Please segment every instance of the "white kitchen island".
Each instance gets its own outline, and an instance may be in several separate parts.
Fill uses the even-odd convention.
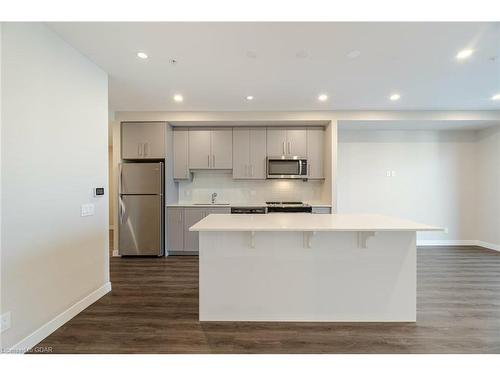
[[[264,215],[210,215],[192,226],[190,230],[199,232],[199,321],[301,321],[334,322],[416,322],[416,231],[438,231],[443,229],[380,215],[356,214],[317,215],[304,213],[277,213]]]

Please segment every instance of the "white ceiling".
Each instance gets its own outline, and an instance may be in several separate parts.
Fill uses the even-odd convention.
[[[500,92],[500,23],[121,23],[49,23],[51,27],[71,44],[109,73],[111,110],[179,110],[184,111],[263,110],[459,110],[500,109],[500,102],[490,100],[492,95]],[[465,47],[476,50],[470,59],[458,62],[454,56]],[[390,102],[387,97],[395,92],[401,93],[401,101]],[[171,97],[176,93],[184,95],[184,103],[175,103]],[[149,54],[149,60],[140,60],[135,56],[139,50]],[[330,99],[326,102],[318,102],[317,95],[327,93]],[[357,58],[347,57],[352,50],[361,52]],[[254,95],[254,101],[244,100],[247,95]],[[171,64],[170,59],[178,60],[176,65]]]

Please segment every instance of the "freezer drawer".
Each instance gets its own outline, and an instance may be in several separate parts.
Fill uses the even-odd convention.
[[[163,163],[121,163],[120,190],[120,194],[161,194],[163,189]]]
[[[158,195],[133,195],[131,196],[120,196],[119,221],[120,222],[119,235],[119,249],[120,255],[163,255],[163,230],[162,232],[163,220],[162,197]]]

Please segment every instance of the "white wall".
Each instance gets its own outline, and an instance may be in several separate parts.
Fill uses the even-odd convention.
[[[104,187],[107,193],[108,141],[107,75],[42,24],[7,23],[3,25],[2,42],[2,159],[2,197],[1,312],[12,312],[12,327],[2,335],[2,348],[34,344],[71,316],[60,314],[98,289],[102,292],[109,287],[108,254],[108,198],[93,198],[92,187]],[[95,216],[80,217],[80,204],[90,202],[95,203]]]
[[[447,233],[418,233],[419,240],[476,240],[477,162],[476,156],[477,150],[476,133],[472,131],[369,131],[339,130],[338,159],[338,212],[365,212],[386,214],[449,228]],[[386,177],[386,171],[395,171],[395,177]]]
[[[478,151],[477,155],[478,159],[477,163],[478,173],[478,186],[479,186],[477,199],[478,209],[478,240],[484,242],[483,245],[500,250],[500,125],[483,130],[478,133]]]

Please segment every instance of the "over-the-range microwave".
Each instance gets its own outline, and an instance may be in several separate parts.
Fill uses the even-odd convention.
[[[267,157],[267,179],[307,179],[308,173],[308,166],[306,157],[292,156],[279,156],[275,157]]]

